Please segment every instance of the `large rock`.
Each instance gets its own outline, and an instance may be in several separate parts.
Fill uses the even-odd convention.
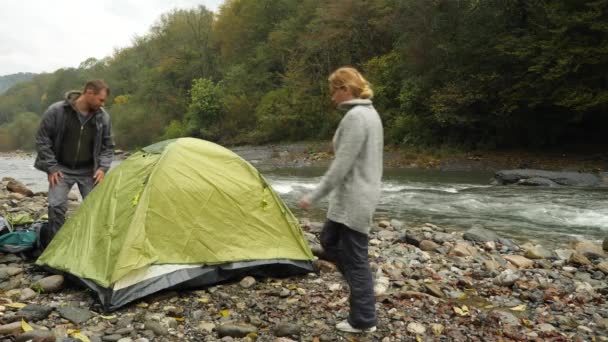
[[[475,242],[482,243],[490,241],[497,241],[500,237],[495,233],[486,229],[478,227],[474,227],[466,231],[463,236],[464,239]]]
[[[251,325],[243,324],[225,324],[218,327],[217,330],[219,337],[223,337],[228,336],[241,338],[246,336],[251,333],[257,333],[257,328]]]
[[[424,286],[427,292],[428,293],[436,297],[443,298],[446,296],[439,286],[432,284],[426,284],[425,282]]]
[[[440,246],[436,243],[430,240],[424,240],[420,242],[420,244],[419,248],[424,251],[436,251]]]
[[[407,331],[414,334],[419,335],[424,335],[426,331],[426,327],[423,324],[415,322],[412,322],[407,325]]]
[[[520,326],[520,321],[516,316],[510,312],[502,310],[494,310],[488,314],[488,319],[491,325],[497,327],[497,328],[502,327],[505,325]]]
[[[256,281],[254,277],[248,276],[246,277],[245,277],[241,280],[240,285],[244,288],[249,288],[255,285],[256,283]]]
[[[477,254],[477,250],[472,246],[467,243],[462,242],[458,243],[450,250],[449,255],[452,256],[466,257],[470,256],[474,256]]]
[[[574,252],[569,259],[569,263],[578,266],[583,266],[590,265],[591,261],[584,255],[578,252]]]
[[[152,320],[147,320],[144,324],[144,328],[147,330],[151,330],[157,336],[163,336],[168,334],[169,333],[167,328],[165,327],[159,322]]]
[[[59,314],[64,318],[76,324],[84,323],[90,319],[92,315],[89,310],[82,309],[70,307],[62,307],[58,309]]]
[[[61,275],[54,275],[52,276],[46,277],[40,280],[36,283],[39,288],[45,293],[49,293],[56,292],[62,289],[63,287],[64,281],[64,277]]]
[[[33,330],[31,331],[25,332],[17,337],[16,336],[15,342],[41,341],[48,342],[56,340],[54,335],[52,331],[44,330]]]
[[[584,255],[587,257],[593,258],[596,256],[604,256],[605,254],[602,247],[600,245],[588,240],[578,241],[578,242],[574,243],[573,247],[575,251]]]
[[[299,324],[296,324],[288,322],[283,322],[276,328],[275,332],[275,336],[280,337],[294,337],[300,335],[301,327]]]
[[[560,172],[526,169],[517,169],[513,170],[502,170],[495,173],[495,181],[499,184],[505,185],[509,184],[513,184],[534,185],[532,184],[545,185],[554,184],[569,186],[596,186],[605,185],[604,180],[608,173],[604,172],[598,175],[590,173],[568,172]]]
[[[596,265],[596,268],[604,273],[608,275],[608,261],[603,261]]]
[[[515,266],[519,268],[530,268],[534,265],[533,261],[523,256],[517,255],[507,255],[503,257],[505,258],[504,259],[508,261]]]
[[[21,331],[22,326],[20,321],[16,322],[14,322],[9,324],[1,325],[0,326],[0,335],[5,335]]]
[[[9,191],[21,194],[25,196],[32,197],[34,194],[30,189],[20,182],[14,180],[10,180],[7,185],[7,188]]]
[[[495,278],[494,277],[493,283],[500,286],[512,286],[516,281],[520,279],[520,274],[509,269],[506,270],[505,270]]]
[[[49,307],[41,305],[30,304],[21,309],[15,314],[14,318],[19,320],[23,319],[29,322],[34,322],[45,319],[49,316],[53,309]]]
[[[537,245],[530,248],[526,250],[524,256],[530,259],[545,259],[553,257],[553,253],[549,250],[541,246]]]

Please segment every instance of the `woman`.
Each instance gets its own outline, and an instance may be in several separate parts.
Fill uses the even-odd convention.
[[[368,83],[356,69],[344,66],[332,73],[328,79],[332,100],[340,109],[347,111],[341,121],[333,139],[335,158],[318,187],[312,193],[300,199],[299,206],[305,209],[331,192],[327,217],[320,239],[327,258],[335,263],[344,276],[350,288],[350,311],[348,319],[335,325],[338,330],[354,333],[375,331],[377,322],[372,276],[368,259],[368,235],[371,224],[371,219],[379,198],[382,172],[383,138],[383,127],[379,116],[372,104],[373,93]]]

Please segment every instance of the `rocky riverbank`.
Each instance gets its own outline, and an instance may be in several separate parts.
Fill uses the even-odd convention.
[[[0,341],[204,341],[462,341],[608,341],[608,240],[602,246],[590,241],[579,241],[555,250],[548,250],[538,245],[520,245],[479,227],[463,232],[453,232],[429,223],[417,227],[388,218],[375,222],[371,233],[369,255],[374,274],[379,324],[376,333],[356,336],[337,332],[333,325],[346,317],[348,292],[345,282],[332,263],[320,259],[315,261],[320,272],[286,279],[244,277],[232,282],[194,291],[164,292],[110,313],[102,313],[91,292],[68,283],[60,276],[48,274],[34,266],[32,262],[11,254],[0,254]],[[16,180],[4,179],[0,185],[0,216],[26,214],[36,218],[46,214],[46,194],[30,192]],[[322,256],[318,240],[322,224],[301,218],[302,229],[315,255]],[[70,208],[76,209],[79,205],[77,196],[71,195]]]
[[[566,151],[544,150],[535,151],[529,150],[495,150],[466,152],[457,150],[439,149],[420,149],[386,146],[384,153],[385,168],[436,169],[446,171],[487,171],[492,172],[505,169],[538,169],[542,170],[595,172],[608,170],[608,153],[600,147],[593,147],[573,149]],[[230,149],[249,161],[262,171],[269,168],[288,167],[327,166],[333,158],[331,143],[327,141],[303,142],[253,146],[226,146]],[[0,152],[0,158],[32,158],[36,155],[31,152],[21,151]],[[116,150],[116,159],[123,159],[129,156],[132,152],[120,150]]]

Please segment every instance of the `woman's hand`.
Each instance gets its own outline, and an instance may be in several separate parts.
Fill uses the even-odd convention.
[[[312,205],[311,201],[310,200],[306,195],[299,200],[298,205],[301,209],[309,209]]]

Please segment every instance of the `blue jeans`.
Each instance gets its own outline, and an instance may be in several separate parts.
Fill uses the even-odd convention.
[[[350,290],[349,302],[350,304],[350,310],[348,321],[352,327],[360,329],[366,329],[377,325],[377,320],[375,306],[375,300],[373,280],[368,258],[368,235],[349,229],[346,225],[329,220],[327,220],[321,233],[320,240],[324,253],[328,260],[335,262],[337,267],[343,275],[349,286]]]
[[[93,188],[94,184],[93,173],[92,169],[76,170],[60,167],[63,176],[59,180],[58,184],[52,187],[49,186],[48,197],[48,210],[49,224],[48,229],[50,236],[47,238],[52,238],[59,230],[65,222],[65,216],[67,209],[68,194],[75,183],[77,184],[81,195],[84,199],[90,192]]]

